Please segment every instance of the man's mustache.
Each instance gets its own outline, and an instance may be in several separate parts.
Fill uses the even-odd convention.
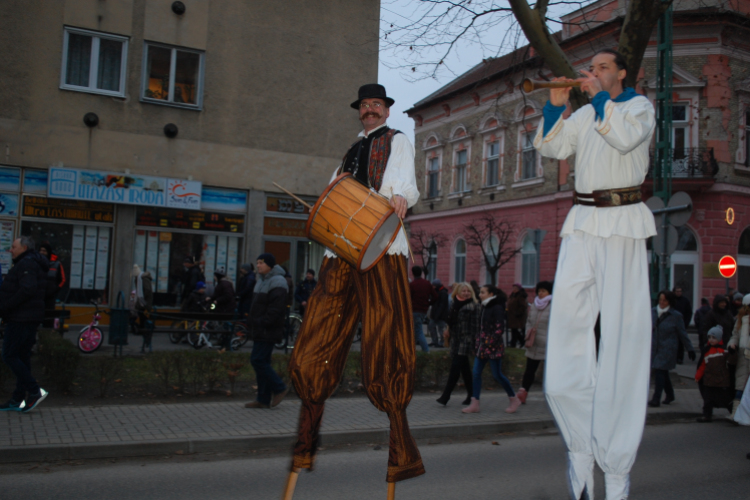
[[[368,112],[363,115],[362,114],[362,119],[369,118],[367,117],[379,118],[382,116],[374,112]]]

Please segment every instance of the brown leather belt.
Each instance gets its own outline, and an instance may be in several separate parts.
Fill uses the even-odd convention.
[[[622,206],[635,204],[642,202],[641,189],[641,185],[632,187],[606,190],[596,190],[589,194],[585,193],[574,192],[574,204],[588,206],[592,206],[600,208]]]

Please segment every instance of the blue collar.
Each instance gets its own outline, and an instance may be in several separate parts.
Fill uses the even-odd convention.
[[[641,94],[636,93],[634,89],[630,87],[626,87],[623,91],[617,98],[613,99],[614,102],[624,102],[629,100]]]

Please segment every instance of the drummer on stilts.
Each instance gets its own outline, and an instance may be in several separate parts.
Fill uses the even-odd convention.
[[[292,471],[285,498],[291,498],[297,470],[313,468],[325,402],[339,384],[357,324],[362,323],[362,380],[369,398],[379,410],[387,413],[390,421],[390,449],[386,480],[389,484],[389,497],[393,497],[396,482],[424,474],[421,456],[409,429],[405,411],[412,397],[415,368],[415,350],[407,269],[408,241],[402,228],[383,258],[367,272],[361,272],[328,250],[321,266],[317,285],[311,295],[291,360],[290,371],[293,384],[302,402],[297,439],[292,462]],[[397,215],[402,219],[419,198],[414,169],[414,148],[404,134],[385,125],[393,102],[382,85],[368,84],[359,88],[359,98],[350,106],[358,111],[364,129],[344,157],[332,180],[344,172],[349,172],[361,183],[388,198]]]

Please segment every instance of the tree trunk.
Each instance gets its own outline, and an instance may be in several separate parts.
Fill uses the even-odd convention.
[[[624,83],[625,87],[635,87],[644,54],[659,19],[672,3],[672,0],[631,0],[629,4],[628,9],[620,35],[618,50],[625,57],[627,64],[627,75]]]

